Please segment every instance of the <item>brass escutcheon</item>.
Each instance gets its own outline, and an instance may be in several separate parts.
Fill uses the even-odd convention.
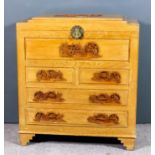
[[[84,35],[84,31],[82,27],[77,25],[78,26],[73,26],[71,30],[71,35],[73,39],[82,39]]]

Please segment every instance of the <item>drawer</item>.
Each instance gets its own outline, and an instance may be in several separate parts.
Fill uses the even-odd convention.
[[[82,104],[99,105],[103,105],[101,106],[108,105],[127,105],[128,99],[127,101],[128,95],[128,91],[122,90],[103,90],[77,89],[56,89],[50,88],[46,89],[40,88],[42,89],[36,88],[28,88],[27,91],[27,98],[29,103],[33,102],[40,103],[44,104],[44,105],[48,103],[52,104],[56,103],[72,103],[71,105],[73,108],[75,104]],[[60,105],[61,108],[61,104]]]
[[[73,83],[74,75],[75,77],[73,68],[38,68],[34,67],[34,68],[29,67],[27,68],[26,69],[26,81],[29,82],[44,82],[48,83],[52,82],[57,83]]]
[[[118,60],[127,61],[129,57],[129,40],[106,39],[86,39],[80,40],[66,39],[33,39],[27,38],[26,41],[26,58],[29,59],[68,59],[84,59],[105,60]]]
[[[26,110],[26,120],[27,124],[47,125],[63,125],[68,126],[66,125],[81,126],[87,126],[106,127],[127,127],[127,112],[125,112],[119,111],[121,112],[115,111],[90,111],[72,110],[52,109],[37,109],[29,108],[27,109]]]
[[[111,85],[127,84],[129,83],[129,71],[127,70],[122,70],[116,69],[118,70],[104,69],[91,69],[81,68],[79,71],[79,83],[82,84],[105,84],[109,85],[113,84]]]

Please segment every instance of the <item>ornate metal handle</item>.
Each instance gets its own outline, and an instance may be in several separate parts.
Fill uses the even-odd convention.
[[[74,57],[93,58],[99,57],[99,49],[98,45],[94,42],[89,42],[83,47],[79,44],[69,44],[65,43],[60,46],[60,56],[65,57]]]
[[[56,102],[63,102],[64,100],[62,97],[62,93],[57,92],[53,91],[51,91],[44,93],[41,91],[37,91],[36,93],[35,91],[34,98],[33,100],[37,102],[42,101],[47,101],[48,100]]]
[[[102,71],[100,72],[98,72],[94,73],[93,78],[92,76],[92,80],[97,81],[107,81],[111,82],[120,83],[121,81],[121,77],[120,73],[116,72]]]
[[[102,93],[98,95],[90,95],[89,97],[89,101],[93,103],[102,103],[100,104],[105,103],[110,103],[115,102],[116,103],[120,103],[120,95],[116,93],[114,93],[110,95],[106,93]]]
[[[49,70],[39,70],[36,75],[38,81],[45,80],[50,80],[53,79],[51,80],[61,81],[65,80],[63,77],[63,75],[61,71]]]
[[[71,35],[73,39],[82,39],[84,35],[84,31],[82,27],[77,25],[75,26],[73,26],[71,30]]]
[[[44,121],[59,122],[64,122],[63,117],[65,116],[62,114],[58,113],[50,112],[46,114],[42,112],[37,112],[35,115],[34,121],[41,122],[39,121]]]
[[[87,120],[89,121],[87,122],[98,124],[104,124],[108,123],[119,124],[119,118],[117,114],[110,114],[110,115],[103,113],[99,113],[92,116],[89,116]]]

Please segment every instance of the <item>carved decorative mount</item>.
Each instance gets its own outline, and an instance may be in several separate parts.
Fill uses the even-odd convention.
[[[80,44],[69,44],[65,43],[60,46],[60,56],[64,57],[77,58],[94,58],[99,57],[99,48],[97,44],[93,42],[91,42],[87,43],[83,48]]]
[[[61,81],[65,80],[63,77],[63,75],[61,71],[49,70],[39,70],[36,75],[38,81],[44,80],[48,80]]]
[[[51,91],[44,93],[41,91],[37,91],[36,93],[35,91],[34,98],[33,100],[37,102],[41,101],[45,101],[49,100],[57,102],[63,102],[64,100],[62,97],[62,93],[57,92],[53,91]]]
[[[102,17],[104,15],[100,14],[60,14],[56,15],[53,16],[57,17]]]
[[[59,122],[64,122],[63,117],[65,116],[62,114],[58,113],[50,112],[46,114],[42,112],[37,112],[35,116],[35,117],[34,121],[41,122],[39,121],[44,121]]]
[[[88,117],[87,121],[88,119],[88,122],[98,124],[104,124],[108,123],[119,124],[119,118],[117,114],[112,114],[108,115],[104,113],[98,113],[100,114],[96,114],[92,116]]]
[[[90,95],[89,100],[91,101],[89,102],[96,103],[110,103],[115,102],[116,103],[120,103],[120,98],[119,94],[115,93],[114,93],[110,95],[109,95],[106,93],[101,93],[103,94],[95,95]]]
[[[97,81],[104,81],[109,82],[107,81],[111,82],[120,83],[121,81],[121,77],[120,73],[116,72],[102,71],[100,72],[94,73],[93,78],[92,76],[92,80]]]

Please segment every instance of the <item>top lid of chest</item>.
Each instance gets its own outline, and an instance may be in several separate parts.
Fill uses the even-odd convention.
[[[85,19],[93,20],[95,19],[96,20],[98,19],[106,21],[122,21],[124,20],[122,16],[112,15],[95,14],[94,14],[55,14],[57,15],[52,15],[40,16],[32,18],[32,20],[40,20],[38,19],[42,20],[46,20],[57,19],[63,19],[61,18],[68,19],[66,18],[70,19],[74,19],[76,20],[80,19],[87,20]]]
[[[32,22],[49,22],[53,21],[68,20],[73,21],[71,20],[76,20],[91,21],[95,21],[93,20],[98,21],[110,22],[114,21],[112,22],[128,23],[137,23],[137,21],[133,20],[128,20],[125,18],[121,16],[116,15],[112,15],[96,14],[55,14],[57,15],[53,15],[39,16],[33,17],[27,21]]]
[[[110,31],[114,30],[121,31],[137,31],[138,25],[139,24],[135,21],[127,20],[125,18],[118,16],[114,15],[116,16],[97,14],[60,14],[56,15],[52,15],[44,16],[33,17],[23,22],[20,22],[16,25],[20,26],[20,29],[27,30],[63,30],[70,30],[74,25],[78,25],[82,26],[85,30],[86,31]],[[93,24],[94,26],[91,25]]]

